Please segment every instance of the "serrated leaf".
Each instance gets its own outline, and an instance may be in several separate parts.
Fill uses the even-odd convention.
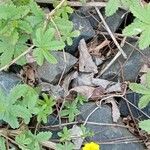
[[[44,60],[44,56],[42,52],[43,50],[39,48],[35,48],[37,49],[34,49],[33,53],[33,57],[34,57],[37,63],[37,64],[41,66],[43,64]]]
[[[18,27],[26,33],[30,34],[31,32],[32,34],[32,28],[30,24],[28,24],[30,23],[24,20],[20,20],[18,23]]]
[[[150,95],[150,91],[149,93],[150,89],[146,88],[144,85],[135,83],[130,83],[129,88],[133,91],[141,94],[145,94]]]
[[[68,33],[72,32],[73,28],[73,23],[70,21],[63,18],[58,17],[54,19],[55,24],[56,24],[59,30],[62,35],[66,35]]]
[[[30,119],[32,116],[29,110],[29,109],[26,108],[26,107],[19,105],[15,105],[13,108],[14,115],[16,115],[16,116],[21,118],[24,119],[25,123],[28,124],[30,120]],[[18,114],[18,112],[19,112],[19,113]]]
[[[36,137],[39,142],[42,142],[47,141],[51,138],[52,134],[51,132],[41,132],[39,133],[38,133]]]
[[[109,0],[105,8],[105,12],[106,16],[110,16],[114,14],[118,9],[119,8],[120,0]]]
[[[55,40],[54,42],[54,40],[50,42],[50,48],[49,46],[50,50],[61,50],[65,48],[65,43],[62,41]]]
[[[148,47],[150,44],[150,25],[149,23],[149,28],[146,29],[146,30],[141,33],[139,40],[139,47],[140,49],[144,49]]]
[[[141,5],[140,1],[134,0],[131,1],[130,10],[134,16],[143,22],[149,24],[150,23],[150,19],[148,14],[149,14],[150,9],[150,5],[149,4],[144,6],[142,5]]]
[[[143,130],[144,130],[150,134],[150,119],[147,120],[141,121],[140,120],[139,127]]]
[[[140,99],[138,104],[139,108],[143,109],[144,108],[149,104],[150,100],[150,95],[143,95]]]
[[[127,36],[132,36],[137,35],[143,31],[144,29],[144,23],[139,20],[140,19],[135,19],[133,23],[132,23],[126,27],[125,28],[123,31],[123,34]]]
[[[44,56],[49,63],[56,64],[57,63],[57,59],[47,51],[45,51],[43,50],[42,52]]]
[[[37,38],[33,39],[33,42],[35,45],[36,46],[39,48],[43,49],[47,49],[48,50],[50,46],[50,43],[54,36],[55,30],[54,28],[49,28],[48,30],[44,31],[43,28],[38,28],[36,32],[36,37]]]

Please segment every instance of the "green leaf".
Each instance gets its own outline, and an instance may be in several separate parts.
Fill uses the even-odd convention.
[[[62,132],[59,132],[58,135],[60,137],[60,141],[64,141],[62,142],[66,141],[70,141],[71,139],[71,131],[66,128],[68,127],[64,127]]]
[[[41,132],[39,133],[38,133],[36,137],[39,142],[42,142],[47,141],[51,138],[52,134],[51,132]]]
[[[47,51],[43,51],[45,50],[42,51],[44,56],[49,63],[56,64],[57,63],[57,59]]]
[[[33,44],[34,42],[35,46],[38,46],[36,47],[46,50],[44,49],[49,50],[50,49],[50,45],[51,41],[54,37],[55,30],[56,29],[52,28],[47,29],[49,30],[43,31],[43,27],[42,29],[41,27],[37,29],[36,32],[36,36],[34,40],[33,38]]]
[[[138,19],[134,19],[134,22],[129,25],[126,27],[125,28],[123,31],[123,34],[127,36],[132,36],[137,35],[143,31],[144,30],[144,26],[145,24]]]
[[[134,83],[130,83],[129,88],[133,91],[137,93],[150,95],[150,89],[149,89],[143,85],[141,84]]]
[[[150,95],[143,95],[140,99],[139,103],[138,104],[139,108],[143,109],[144,108],[149,104],[150,100]]]
[[[49,49],[52,50],[61,50],[65,48],[65,43],[62,41],[54,40],[50,42],[50,46]]]
[[[120,4],[120,0],[109,0],[105,8],[105,12],[106,16],[110,16],[114,14],[118,9]]]
[[[5,139],[0,136],[0,150],[6,150],[5,141]]]
[[[42,66],[42,65],[44,61],[44,56],[42,51],[44,51],[40,48],[35,48],[37,49],[34,49],[33,53],[33,57],[34,57],[38,65]]]
[[[74,120],[75,116],[76,116],[80,113],[77,107],[77,101],[73,101],[72,103],[67,102],[69,103],[65,103],[65,107],[64,108],[61,112],[61,116],[68,116],[69,120],[69,122],[72,122]]]
[[[147,120],[141,121],[140,120],[139,127],[143,130],[144,130],[150,134],[150,119]]]
[[[146,30],[141,33],[139,40],[139,47],[140,49],[144,49],[148,47],[150,44],[150,37],[149,39],[150,35],[150,23],[149,26]]]
[[[18,27],[26,33],[30,34],[31,32],[32,34],[32,27],[29,22],[28,22],[24,20],[20,20],[18,23]]]

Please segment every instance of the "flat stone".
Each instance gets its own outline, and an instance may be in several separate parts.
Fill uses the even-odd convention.
[[[103,16],[104,17],[107,24],[112,32],[116,32],[123,21],[124,19],[123,15],[127,12],[126,11],[122,9],[118,9],[112,16],[107,17],[105,14],[105,10],[106,9],[102,8],[100,10]],[[103,26],[103,25],[100,18],[95,10],[96,9],[90,8],[91,9],[83,7],[79,10],[80,14],[78,12],[76,13],[81,16],[80,13],[81,15],[81,13],[84,14],[84,15],[90,22],[92,26],[95,30],[106,31],[105,27],[104,29]]]
[[[148,119],[148,117],[147,117],[139,110],[130,104],[131,103],[134,105],[137,107],[138,107],[139,100],[141,96],[140,94],[132,92],[128,93],[127,92],[126,97],[127,99],[130,103],[128,103],[130,108],[130,110],[132,113],[133,117],[139,119],[139,120],[144,119]],[[131,115],[128,108],[127,104],[125,100],[121,99],[119,103],[119,106],[120,112],[123,117],[128,117],[126,116]],[[143,112],[150,116],[150,103],[143,109],[141,109]]]
[[[98,125],[88,124],[87,122],[86,126],[87,128],[92,130],[95,134],[94,137],[86,139],[89,141],[93,141],[99,143],[101,143],[100,145],[102,150],[134,150],[132,149],[140,150],[144,150],[144,146],[140,143],[136,143],[123,139],[127,142],[122,143],[120,142],[115,144],[115,140],[118,139],[120,139],[124,137],[128,137],[136,139],[138,139],[133,135],[125,128],[123,128],[115,126]],[[112,118],[111,108],[109,106],[105,105],[98,109],[89,117],[88,122],[91,122],[107,124],[111,124],[113,123]],[[92,111],[97,107],[95,104],[96,103],[86,103],[80,108],[81,114],[80,119],[85,120]],[[112,141],[114,140],[113,144],[102,144],[103,141],[104,142],[108,142]],[[123,124],[120,118],[119,124]]]
[[[74,28],[74,30],[78,30],[80,31],[80,35],[77,37],[73,39],[73,43],[72,46],[66,46],[66,51],[74,55],[75,55],[75,53],[78,49],[78,45],[80,40],[82,39],[86,39],[84,40],[86,41],[94,37],[95,36],[95,32],[88,19],[86,19],[86,17],[78,15],[76,12],[71,15],[71,19],[69,19],[73,22]]]
[[[0,89],[1,89],[6,93],[4,94],[8,94],[13,87],[20,83],[21,83],[21,79],[19,77],[12,73],[0,72]]]
[[[53,83],[51,84],[55,84],[59,81],[61,74],[62,76],[63,71],[65,75],[73,66],[77,61],[77,58],[76,58],[70,54],[69,53],[65,53],[66,57],[66,63],[64,60],[64,53],[62,52],[53,52],[52,55],[54,55],[58,62],[57,64],[52,64],[46,61],[44,63],[42,66],[38,66],[37,70],[38,76],[40,79],[46,82]],[[65,67],[66,64],[66,69]],[[64,71],[65,68],[65,73]]]
[[[118,82],[118,81],[122,82],[123,81],[130,81],[135,82],[139,73],[140,70],[142,66],[146,63],[148,63],[150,55],[150,48],[148,48],[142,51],[142,52],[144,55],[144,56],[138,51],[132,47],[127,44],[126,43],[123,47],[124,52],[127,54],[128,58],[127,60],[124,59],[122,55],[111,65],[111,67],[100,77],[104,79]],[[128,42],[134,46],[138,43],[134,40],[128,40]],[[109,60],[104,63],[103,68],[108,64],[111,60]]]

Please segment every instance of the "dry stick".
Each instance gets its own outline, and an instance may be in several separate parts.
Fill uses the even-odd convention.
[[[121,53],[122,52],[118,51],[114,58],[110,61],[107,65],[100,73],[97,77],[99,78],[103,73],[106,73],[104,72],[110,68],[110,67],[117,59],[121,54]]]
[[[43,147],[44,145],[46,148],[50,148],[56,150],[56,143],[50,141],[46,141],[41,143]]]
[[[0,67],[0,71],[2,71],[6,69],[17,61],[22,57],[30,52],[34,47],[34,45],[33,45],[30,47],[24,52],[13,60],[8,64],[1,68]]]
[[[51,17],[55,12],[57,10],[63,5],[66,0],[62,0],[55,8],[56,9],[54,9],[48,14],[48,18],[52,18]],[[43,1],[44,0],[42,0],[42,1]]]
[[[106,29],[110,35],[111,37],[118,49],[126,60],[127,56],[117,41],[109,27],[106,22],[104,18],[101,13],[97,7],[95,7],[95,9],[99,16],[101,20],[106,28]]]

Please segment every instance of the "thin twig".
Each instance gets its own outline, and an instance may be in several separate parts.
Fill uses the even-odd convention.
[[[57,10],[63,5],[66,0],[62,0],[55,8],[56,9],[54,9],[48,14],[48,18],[51,18],[54,14],[56,11]]]
[[[105,71],[107,71],[110,67],[117,59],[121,54],[121,53],[122,52],[118,51],[114,58],[110,61],[107,65],[100,73],[97,77],[99,78],[101,75],[105,73]]]
[[[95,9],[101,20],[106,28],[106,29],[114,42],[118,49],[126,60],[127,56],[123,50],[114,36],[112,32],[106,22],[103,16],[97,7],[95,7]]]
[[[6,69],[10,66],[16,62],[22,57],[29,53],[34,47],[34,45],[33,45],[30,47],[24,52],[13,60],[8,64],[1,68],[0,67],[0,71],[2,71]]]

